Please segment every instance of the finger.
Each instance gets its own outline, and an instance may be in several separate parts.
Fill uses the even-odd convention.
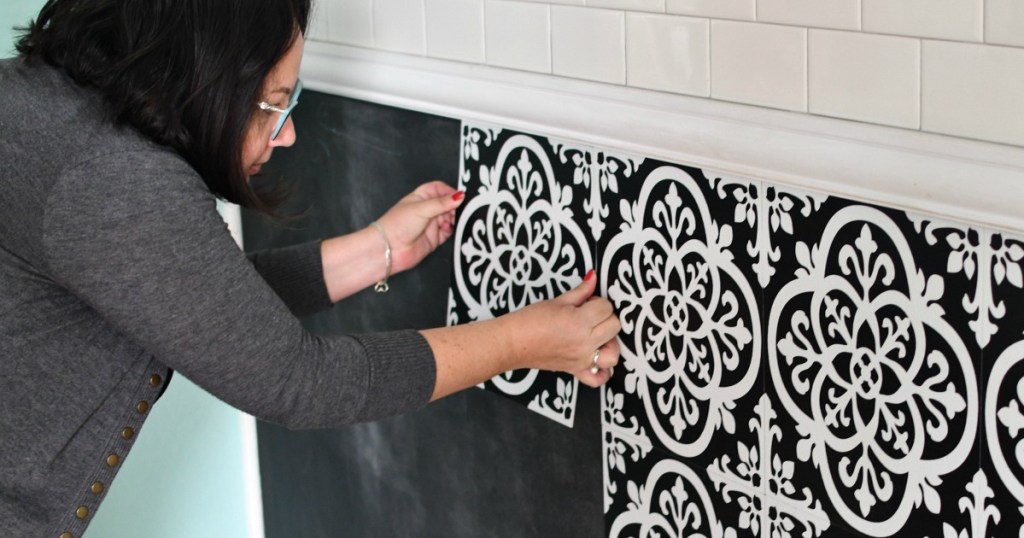
[[[620,347],[617,339],[612,339],[607,342],[598,348],[600,352],[598,360],[598,367],[603,370],[607,369],[611,369],[618,365],[620,357]]]
[[[596,388],[608,382],[612,375],[611,370],[605,369],[598,371],[597,374],[590,372],[589,368],[585,370],[574,374],[579,381],[584,384],[591,387]]]
[[[442,223],[438,228],[436,234],[436,239],[437,239],[435,247],[447,241],[454,233],[454,227],[446,223]]]
[[[582,283],[575,288],[566,292],[560,296],[561,300],[578,307],[584,304],[593,294],[596,288],[596,274],[592,268],[586,275]]]
[[[454,226],[452,217],[449,215],[447,215],[442,218],[440,227],[442,232],[441,236],[442,235],[445,239],[450,236],[454,233]]]
[[[583,317],[582,319],[586,320],[595,325],[613,315],[614,311],[611,302],[604,298],[595,296],[591,296],[584,304],[579,307],[580,313]]]
[[[619,346],[616,339],[612,339],[597,347],[587,366],[588,370],[592,373],[597,373],[597,371],[610,369],[616,366],[619,361]]]
[[[452,212],[463,203],[465,193],[462,191],[454,191],[449,195],[444,195],[425,199],[414,203],[416,204],[415,213],[423,218],[430,219],[441,217]]]
[[[621,330],[621,325],[617,317],[613,315],[604,319],[594,326],[591,333],[596,340],[600,342],[607,342],[615,339]]]
[[[450,196],[456,192],[456,189],[452,187],[448,184],[442,181],[432,181],[423,184],[416,188],[414,193],[419,195],[422,199]]]

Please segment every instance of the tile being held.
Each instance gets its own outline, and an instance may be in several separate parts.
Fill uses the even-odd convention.
[[[426,54],[431,57],[467,62],[480,63],[484,62],[484,15],[483,0],[425,0]]]
[[[807,29],[792,27],[741,22],[713,20],[711,24],[711,98],[788,110],[807,111]]]
[[[490,319],[540,301],[553,298],[580,283],[585,272],[593,266],[592,243],[584,231],[583,190],[573,183],[573,169],[559,158],[559,151],[580,151],[544,138],[480,125],[464,124],[460,185],[466,192],[466,200],[460,209],[454,239],[455,245],[454,276],[449,308],[451,323]],[[516,400],[541,415],[571,427],[574,421],[579,384],[572,375],[533,370],[518,370],[501,374],[484,383],[483,387]]]
[[[557,75],[616,84],[625,84],[625,34],[624,13],[620,11],[562,6],[551,6],[552,61],[553,73]]]
[[[879,35],[811,29],[808,36],[809,109],[810,113],[913,129],[920,127],[920,41],[916,39]]]
[[[375,47],[384,50],[403,53],[421,55],[425,53],[424,7],[423,0],[373,0],[373,34]]]
[[[627,85],[637,87],[705,97],[710,96],[709,20],[663,15],[627,13],[626,17]]]
[[[486,63],[500,67],[545,73],[551,73],[551,31],[549,6],[537,3],[497,0],[485,0],[485,17]]]

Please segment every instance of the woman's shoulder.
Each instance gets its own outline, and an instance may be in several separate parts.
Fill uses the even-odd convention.
[[[77,84],[61,70],[39,62],[29,63],[20,58],[0,60],[0,94],[4,95],[9,107],[0,112],[0,119],[5,126],[5,138],[20,147],[24,156],[36,155],[45,161],[64,164],[59,168],[74,167],[93,161],[99,162],[117,160],[117,155],[125,153],[146,154],[154,161],[188,166],[172,149],[152,142],[130,126],[115,124],[103,99],[95,90]]]

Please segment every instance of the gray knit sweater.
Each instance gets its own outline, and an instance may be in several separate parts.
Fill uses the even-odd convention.
[[[0,536],[80,536],[133,443],[145,417],[173,368],[225,402],[257,417],[295,428],[328,427],[400,413],[425,405],[431,393],[436,374],[432,351],[416,331],[325,338],[304,331],[296,316],[329,306],[316,243],[247,258],[235,245],[216,211],[215,200],[198,175],[177,154],[147,141],[129,128],[116,129],[104,121],[100,99],[48,67],[27,68],[21,60],[0,61],[0,296]]]

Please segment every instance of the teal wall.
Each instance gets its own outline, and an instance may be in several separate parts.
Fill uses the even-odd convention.
[[[167,391],[153,409],[133,448],[86,533],[84,538],[180,538],[241,538],[262,536],[262,521],[257,501],[255,507],[256,523],[249,529],[246,507],[246,482],[242,414],[204,392],[181,375],[175,374]],[[14,33],[10,26],[26,24],[45,3],[41,0],[0,0],[0,58],[12,56]],[[250,482],[257,486],[249,492],[258,495],[258,476],[250,474]],[[255,461],[249,457],[250,472],[256,473]]]
[[[45,2],[39,0],[1,0],[0,5],[0,58],[13,56],[13,44],[15,35],[12,26],[25,26],[34,16]]]
[[[188,537],[243,538],[249,536],[262,536],[261,532],[249,534],[246,521],[240,413],[215,399],[182,376],[175,374],[168,389],[152,411],[133,448],[86,533],[84,538],[167,538]]]

